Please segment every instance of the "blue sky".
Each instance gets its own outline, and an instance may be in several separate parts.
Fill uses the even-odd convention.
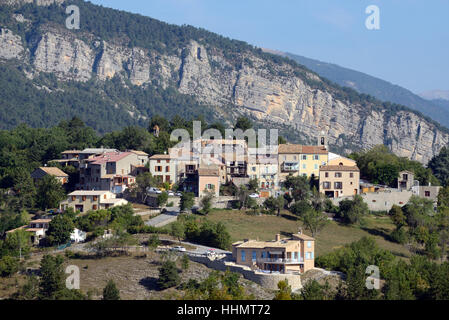
[[[264,0],[91,0],[91,2],[108,7],[129,11],[179,25],[188,24],[206,29],[231,38],[242,40],[257,46],[293,53],[358,70],[402,86],[417,93],[435,89],[449,90],[449,0],[418,0]],[[380,8],[380,30],[368,30],[365,26],[365,21],[368,16],[365,12],[366,7],[374,4]]]

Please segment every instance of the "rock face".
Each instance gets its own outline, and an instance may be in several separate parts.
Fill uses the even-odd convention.
[[[50,72],[55,73],[58,77],[82,81],[86,81],[90,79],[95,57],[91,48],[82,41],[70,35],[57,34],[50,32],[46,32],[42,37],[38,44],[35,54],[33,64],[38,71]]]
[[[0,58],[6,59],[21,58],[24,49],[22,45],[21,36],[15,35],[9,30],[5,28],[0,28]]]
[[[356,146],[368,148],[378,144],[386,144],[394,153],[425,163],[443,147],[449,143],[449,134],[439,129],[432,123],[412,112],[404,111],[393,113],[387,110],[366,108],[362,106],[338,100],[328,91],[314,88],[306,83],[310,80],[321,82],[320,78],[314,74],[305,72],[305,77],[295,75],[295,67],[289,64],[269,61],[247,52],[239,53],[242,63],[238,64],[227,59],[225,54],[219,49],[192,41],[185,47],[180,49],[174,54],[162,54],[138,47],[130,48],[111,41],[106,42],[91,35],[85,35],[81,38],[67,30],[48,27],[36,41],[34,47],[24,48],[20,37],[9,30],[2,28],[0,39],[0,58],[5,59],[17,58],[33,67],[36,72],[52,72],[61,80],[87,81],[93,77],[104,80],[117,76],[128,79],[133,85],[144,86],[149,83],[155,83],[165,88],[169,86],[175,87],[181,93],[193,95],[202,102],[218,107],[233,106],[235,112],[248,114],[258,119],[272,123],[290,126],[297,134],[305,137],[311,141],[320,131],[324,131],[328,136],[330,144],[349,151]]]

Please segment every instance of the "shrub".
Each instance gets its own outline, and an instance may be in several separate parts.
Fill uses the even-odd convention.
[[[175,263],[172,261],[168,260],[163,263],[163,264],[159,269],[159,278],[157,282],[159,286],[161,289],[165,289],[176,286],[180,283],[180,278],[178,270]]]
[[[18,259],[10,256],[3,256],[1,260],[0,261],[0,275],[3,277],[10,276],[18,272],[19,268],[19,263]]]

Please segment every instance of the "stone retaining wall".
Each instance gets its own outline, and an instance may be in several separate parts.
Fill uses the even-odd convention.
[[[273,290],[277,290],[279,288],[277,286],[279,281],[287,280],[293,291],[297,290],[302,288],[301,275],[295,274],[267,274],[251,270],[249,267],[237,265],[232,262],[227,261],[223,260],[212,260],[204,256],[199,256],[193,255],[189,257],[191,260],[205,265],[208,267],[216,270],[225,271],[228,269],[232,272],[236,272],[242,274],[245,279],[252,281],[260,285],[265,288]]]

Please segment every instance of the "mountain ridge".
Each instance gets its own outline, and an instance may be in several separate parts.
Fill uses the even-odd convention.
[[[13,71],[23,72],[27,85],[50,89],[45,97],[38,97],[37,105],[51,115],[61,109],[74,113],[79,112],[82,119],[96,126],[110,131],[108,121],[119,127],[123,118],[123,125],[140,124],[155,114],[177,114],[184,111],[185,116],[205,115],[229,124],[239,115],[244,114],[255,120],[259,127],[281,127],[291,142],[315,143],[317,132],[325,131],[333,148],[345,153],[385,143],[393,152],[425,163],[449,142],[449,130],[407,107],[379,101],[372,97],[335,84],[291,60],[267,53],[244,42],[223,37],[203,29],[186,26],[175,26],[154,19],[103,7],[78,0],[70,2],[79,6],[83,17],[81,30],[67,30],[64,26],[66,14],[60,2],[43,7],[21,2],[14,7],[4,5],[3,1],[0,22],[2,29],[0,40],[0,58],[16,79],[21,77]],[[20,122],[14,114],[26,114],[21,104],[2,99],[0,103],[0,125],[7,128]],[[78,102],[62,101],[59,107],[53,104],[62,99],[61,90],[66,90],[72,98],[78,98]],[[29,98],[38,96],[34,89],[24,93]],[[96,103],[100,111],[96,115]],[[38,121],[46,123],[44,118]]]
[[[368,94],[380,100],[404,105],[425,115],[440,123],[444,126],[449,127],[449,110],[441,109],[439,104],[434,101],[416,94],[407,89],[379,78],[369,75],[365,73],[341,66],[333,63],[329,63],[314,59],[309,58],[296,54],[274,50],[263,49],[268,52],[290,58],[320,75],[342,86],[350,87],[360,93]]]

